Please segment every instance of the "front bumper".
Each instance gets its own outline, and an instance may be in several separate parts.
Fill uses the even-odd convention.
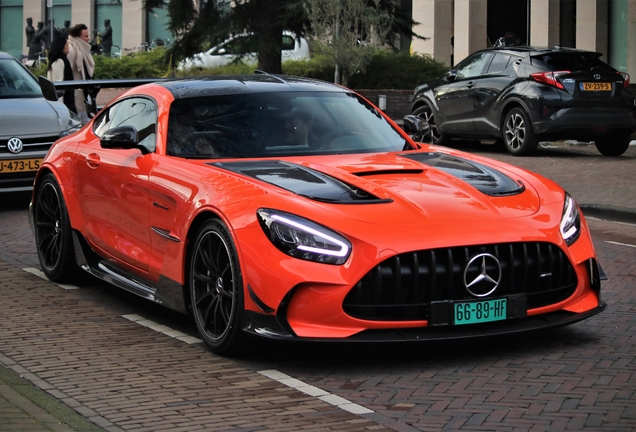
[[[483,337],[508,335],[532,331],[537,331],[569,325],[589,318],[602,312],[606,307],[606,303],[600,301],[597,307],[582,313],[575,313],[563,311],[531,316],[521,319],[494,323],[478,324],[467,326],[453,326],[376,330],[367,330],[345,338],[319,338],[297,337],[292,334],[280,324],[276,317],[263,315],[247,311],[242,329],[249,334],[276,340],[282,340],[336,342],[387,342],[430,341],[472,339]]]

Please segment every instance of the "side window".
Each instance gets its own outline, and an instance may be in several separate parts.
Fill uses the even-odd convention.
[[[288,35],[283,35],[282,44],[282,50],[293,50],[295,47],[295,40],[292,36]]]
[[[109,129],[121,126],[134,126],[139,135],[139,144],[144,146],[154,152],[156,148],[156,136],[157,108],[155,103],[150,99],[145,98],[133,97],[124,100],[112,106],[98,117],[95,122],[94,133],[100,137]]]
[[[489,52],[483,52],[470,57],[459,64],[457,68],[457,79],[462,79],[476,77],[481,75],[486,65],[489,61],[493,54]]]
[[[511,55],[503,53],[496,53],[494,57],[488,68],[487,74],[494,74],[499,73],[506,69],[512,57]]]

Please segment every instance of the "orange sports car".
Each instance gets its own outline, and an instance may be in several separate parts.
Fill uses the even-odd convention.
[[[552,181],[510,165],[447,148],[413,142],[407,132],[421,128],[417,118],[407,117],[404,131],[377,108],[353,91],[321,81],[263,74],[161,81],[132,88],[109,104],[78,132],[55,142],[37,173],[30,213],[41,268],[52,281],[67,281],[82,269],[117,286],[178,311],[192,314],[200,335],[213,352],[226,353],[239,347],[249,335],[282,340],[396,341],[458,338],[510,333],[570,324],[603,311],[599,284],[604,275],[598,263],[586,223],[574,199]]]

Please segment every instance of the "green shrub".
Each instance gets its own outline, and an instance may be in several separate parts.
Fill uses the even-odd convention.
[[[374,55],[365,72],[356,73],[349,78],[349,87],[356,89],[406,89],[411,90],[417,86],[440,76],[448,69],[445,65],[434,60],[428,55],[412,55],[402,52],[397,53],[385,50],[379,50]],[[227,74],[253,74],[257,66],[239,61],[219,68],[196,69],[185,71],[177,71],[169,67],[170,60],[165,49],[156,48],[150,51],[126,55],[120,58],[100,56],[95,56],[95,79],[149,78],[158,77],[180,77]],[[310,60],[286,61],[282,64],[283,74],[313,78],[333,83],[335,66],[325,57],[316,56]],[[35,76],[46,75],[46,63],[31,70]]]
[[[166,54],[166,50],[160,47],[149,51],[125,55],[119,58],[115,57],[109,57],[100,55],[94,56],[95,66],[94,79],[111,79],[134,78],[153,78],[165,76],[168,72],[168,60],[165,58]]]
[[[349,80],[349,87],[356,89],[413,89],[420,84],[428,82],[444,74],[449,69],[446,65],[435,60],[429,55],[410,54],[406,52],[393,52],[385,50],[379,50],[373,57],[365,72],[353,74]]]

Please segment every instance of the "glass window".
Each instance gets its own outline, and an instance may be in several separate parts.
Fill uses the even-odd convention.
[[[139,144],[144,146],[154,152],[156,148],[156,134],[157,112],[156,104],[152,100],[145,98],[138,98],[132,97],[111,106],[96,119],[94,127],[94,133],[100,137],[108,130],[120,126],[133,126],[137,130],[139,138]]]
[[[43,97],[38,83],[35,79],[16,59],[10,58],[6,59],[0,59],[0,99],[17,98],[30,98]]]
[[[65,20],[71,22],[71,0],[54,0],[52,8],[46,8],[46,15],[47,23],[52,17],[54,25],[57,29],[63,29]],[[72,22],[70,26],[72,28]]]
[[[308,154],[360,153],[382,151],[402,151],[407,142],[374,108],[361,99],[351,94],[330,92],[280,92],[276,93],[248,94],[198,97],[179,99],[173,102],[169,115],[167,149],[169,155],[182,157],[221,158],[284,156]]]
[[[25,33],[24,28],[26,23],[23,17],[23,11],[22,0],[0,0],[0,50],[8,53],[17,58],[21,57],[23,53],[26,54],[28,50],[23,41],[23,37]]]
[[[492,56],[492,52],[482,52],[468,58],[460,63],[456,69],[457,71],[457,79],[468,78],[476,77],[481,75],[486,65]]]
[[[293,50],[295,47],[295,38],[289,35],[283,35],[282,44],[282,50]]]
[[[608,67],[608,65],[599,59],[599,56],[594,53],[583,53],[577,52],[567,53],[552,53],[536,56],[532,56],[532,64],[544,68],[549,71],[570,70],[570,71],[590,69],[594,67]]]
[[[112,35],[113,45],[121,47],[122,43],[122,6],[120,2],[108,0],[96,0],[95,5],[95,23],[94,28],[103,34],[105,28],[104,21],[106,19],[110,19],[110,23],[112,30]],[[112,50],[110,55],[116,50]],[[90,28],[89,33],[93,31]]]
[[[493,74],[501,72],[507,67],[512,57],[511,55],[504,53],[496,53],[494,56],[492,61],[489,66],[487,73],[489,74]]]
[[[169,44],[175,38],[168,29],[169,17],[167,10],[167,2],[164,2],[164,8],[155,8],[151,11],[147,11],[147,41],[151,44],[154,40],[154,45]]]

